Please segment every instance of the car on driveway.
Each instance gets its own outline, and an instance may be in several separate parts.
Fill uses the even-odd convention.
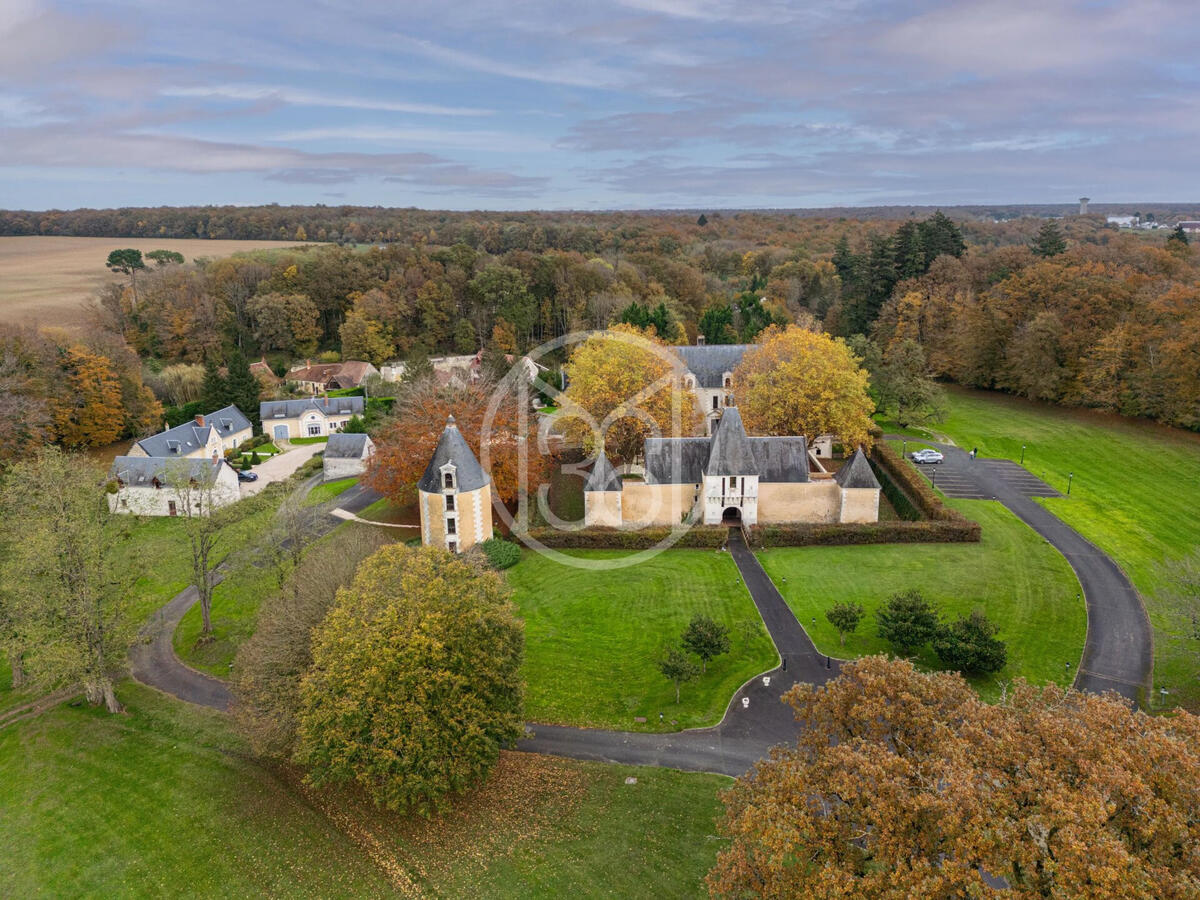
[[[238,471],[237,474],[238,482],[254,482],[258,480],[258,475],[252,471]]]
[[[913,462],[919,464],[936,464],[942,462],[944,458],[942,453],[934,449],[927,448],[912,452],[911,457]]]

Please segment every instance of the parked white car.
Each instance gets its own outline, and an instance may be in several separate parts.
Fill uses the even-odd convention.
[[[942,453],[934,449],[927,448],[921,450],[915,451],[910,455],[915,464],[936,464],[942,462],[944,458]]]

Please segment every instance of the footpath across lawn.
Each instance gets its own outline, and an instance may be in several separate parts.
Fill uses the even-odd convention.
[[[1063,557],[1003,507],[991,501],[946,501],[982,525],[982,541],[977,544],[939,544],[780,548],[758,553],[760,561],[822,653],[847,658],[888,651],[890,646],[877,636],[874,613],[891,594],[916,588],[939,607],[947,620],[980,607],[997,626],[1008,647],[1009,661],[1005,671],[972,680],[983,697],[998,697],[999,683],[1021,675],[1034,682],[1070,683],[1080,659],[1086,634],[1086,612],[1076,577]],[[825,618],[826,611],[837,601],[860,602],[867,614],[842,648],[836,631]],[[925,668],[939,667],[937,657],[926,647],[917,660]]]
[[[63,706],[0,731],[0,822],[4,822],[5,852],[0,855],[0,882],[8,896],[347,897],[436,896],[458,897],[697,896],[721,845],[713,824],[721,809],[717,791],[731,782],[723,777],[562,760],[517,753],[505,754],[486,786],[462,798],[447,815],[429,821],[380,812],[346,791],[316,791],[303,787],[294,771],[266,768],[251,758],[223,715],[175,701],[147,688],[127,682],[118,691],[129,712],[115,717],[89,708]]]
[[[526,628],[526,714],[531,721],[628,730],[660,731],[717,724],[738,687],[753,676],[776,665],[778,657],[732,559],[725,553],[703,550],[668,550],[638,565],[618,570],[594,570],[566,565],[529,550],[507,574]],[[731,629],[732,651],[710,662],[707,673],[682,688],[680,704],[676,705],[674,688],[656,665],[695,614],[706,614]],[[578,551],[571,554],[583,561],[620,558],[620,551]]]
[[[1070,473],[1074,473],[1070,496],[1040,502],[1115,559],[1141,593],[1154,628],[1155,653],[1154,694],[1165,685],[1171,700],[1200,709],[1200,642],[1195,635],[1188,610],[1173,607],[1163,595],[1160,563],[1189,554],[1200,544],[1200,435],[1117,416],[1035,403],[995,393],[954,389],[948,392],[951,416],[937,427],[961,446],[978,447],[982,456],[1020,460],[1023,444],[1025,467],[1065,494]]]

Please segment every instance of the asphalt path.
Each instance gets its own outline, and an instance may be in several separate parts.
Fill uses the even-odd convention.
[[[940,488],[951,484],[958,496],[975,496],[1000,502],[1063,554],[1076,574],[1082,588],[1088,619],[1085,647],[1074,681],[1075,688],[1096,693],[1115,691],[1135,703],[1146,703],[1151,687],[1153,660],[1153,640],[1150,624],[1141,598],[1117,563],[1039,503],[1033,497],[1061,495],[1010,460],[971,459],[966,451],[951,445],[920,442],[937,447],[945,456],[943,463],[917,467]]]

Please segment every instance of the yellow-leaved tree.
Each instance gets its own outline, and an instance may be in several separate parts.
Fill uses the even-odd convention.
[[[871,415],[875,407],[868,393],[868,375],[844,340],[795,326],[782,329],[773,325],[762,333],[757,346],[748,350],[734,373],[734,392],[736,402],[748,431],[765,435],[803,435],[812,440],[822,434],[836,434],[847,447],[870,446]]]
[[[699,420],[694,393],[683,385],[683,371],[665,342],[631,325],[621,324],[590,337],[576,347],[564,369],[568,383],[562,402],[561,422],[566,439],[581,443],[588,455],[599,452],[599,439],[608,454],[629,462],[641,454],[646,437],[675,437],[695,435]]]

